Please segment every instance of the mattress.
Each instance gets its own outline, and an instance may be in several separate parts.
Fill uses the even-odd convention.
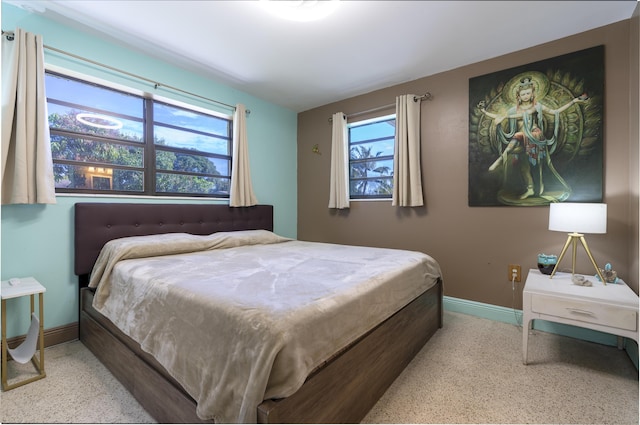
[[[308,242],[288,239],[264,230],[221,232],[206,236],[171,234],[117,239],[105,244],[92,274],[89,286],[97,288],[93,306],[159,361],[196,401],[198,417],[227,423],[256,421],[256,406],[266,399],[287,397],[300,388],[309,374],[333,356],[434,285],[441,275],[437,262],[426,254],[412,251]]]

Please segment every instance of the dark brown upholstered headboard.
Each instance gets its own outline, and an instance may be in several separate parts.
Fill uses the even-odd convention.
[[[248,230],[263,229],[273,231],[273,205],[260,205],[249,207],[230,207],[226,205],[188,204],[145,204],[123,203],[75,203],[75,274],[79,276],[90,274],[94,264],[104,244],[110,240],[123,237],[168,233],[185,233],[205,235],[221,231]]]

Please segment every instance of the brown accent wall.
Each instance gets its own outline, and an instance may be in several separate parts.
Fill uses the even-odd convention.
[[[518,285],[514,296],[508,276],[508,264],[522,265],[524,279],[529,268],[536,268],[537,253],[559,253],[566,239],[566,235],[548,230],[548,207],[468,207],[468,84],[469,78],[553,57],[599,45],[605,45],[605,138],[604,200],[608,205],[608,233],[604,235],[588,235],[587,240],[596,260],[602,266],[608,261],[638,293],[638,261],[631,258],[630,252],[638,252],[637,184],[631,184],[633,173],[638,174],[638,113],[630,114],[629,102],[637,101],[637,41],[630,38],[637,35],[637,22],[630,19],[597,29],[510,54],[312,109],[298,114],[298,238],[304,240],[408,249],[428,253],[439,262],[443,270],[445,295],[485,303],[521,309],[521,294],[524,281]],[[394,103],[397,94],[422,94],[429,91],[434,99],[422,103],[422,150],[423,184],[426,206],[421,208],[393,208],[390,201],[353,201],[349,210],[328,210],[331,139],[331,126],[327,119],[335,112],[350,114]],[[584,252],[578,250],[578,272],[588,274],[596,273]],[[630,96],[630,80],[636,79],[635,96]],[[570,257],[561,263],[570,268]],[[317,143],[320,154],[311,151]]]

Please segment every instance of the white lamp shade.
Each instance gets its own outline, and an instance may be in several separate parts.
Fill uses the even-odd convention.
[[[549,230],[556,231],[583,233],[603,234],[606,233],[607,221],[607,205],[602,203],[551,203],[549,213]]]

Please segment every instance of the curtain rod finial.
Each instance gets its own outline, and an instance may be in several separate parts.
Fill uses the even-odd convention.
[[[15,38],[15,33],[12,31],[8,31],[2,30],[2,36],[4,36],[6,37],[8,41],[13,41]]]
[[[424,100],[431,100],[432,96],[430,92],[426,92],[424,95],[418,96],[414,96],[414,101],[416,102]]]

